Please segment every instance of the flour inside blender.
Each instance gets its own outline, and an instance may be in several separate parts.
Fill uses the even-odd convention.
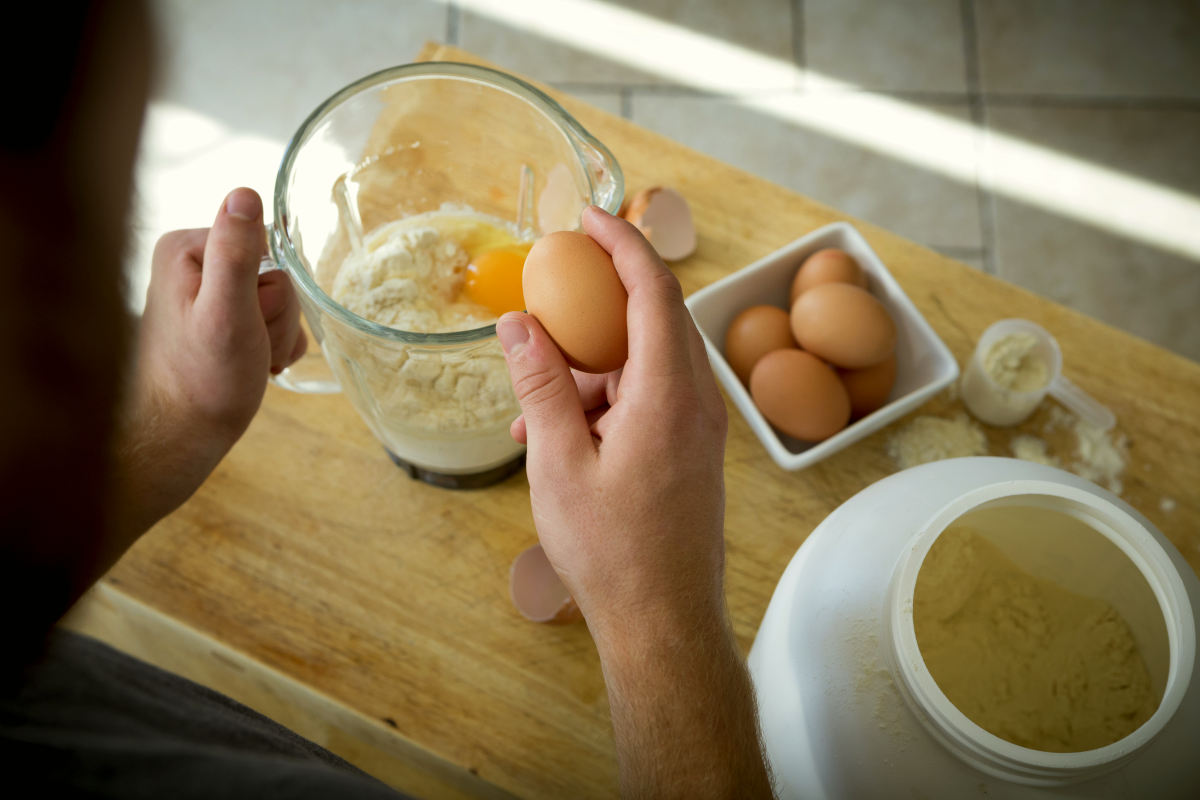
[[[332,298],[361,318],[409,333],[434,335],[427,341],[381,343],[329,329],[326,344],[349,375],[341,380],[343,389],[396,459],[453,475],[487,469],[514,459],[524,449],[512,440],[507,427],[520,412],[510,381],[502,350],[494,334],[458,342],[448,337],[457,332],[472,332],[493,324],[502,311],[524,309],[520,294],[521,267],[530,244],[513,225],[462,206],[445,205],[438,210],[389,222],[366,234],[343,260],[332,282]]]
[[[395,329],[418,333],[441,333],[478,328],[494,323],[501,312],[524,310],[521,294],[521,269],[532,242],[508,223],[461,206],[445,205],[442,209],[389,222],[367,235],[346,257],[333,280],[331,295],[337,302],[363,318]]]

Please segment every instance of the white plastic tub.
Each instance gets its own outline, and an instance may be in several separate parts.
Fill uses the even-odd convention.
[[[1195,653],[1200,581],[1168,540],[1134,509],[1101,488],[1061,470],[1012,459],[974,458],[937,462],[902,472],[869,487],[831,514],[810,536],[787,567],[765,615],[748,660],[758,695],[765,745],[783,797],[1195,797],[1200,783],[1200,761],[1194,750],[1200,738],[1200,692]],[[1003,516],[1016,513],[1028,518],[1003,547],[1022,567],[1087,594],[1104,596],[1130,623],[1161,701],[1150,719],[1130,735],[1105,747],[1074,753],[1053,753],[1021,747],[989,733],[966,717],[944,696],[922,661],[913,626],[913,594],[922,561],[937,537],[951,522],[971,515],[984,527],[1003,528]],[[1076,534],[1047,536],[1057,516],[1072,521]],[[1089,570],[1103,554],[1108,566]]]

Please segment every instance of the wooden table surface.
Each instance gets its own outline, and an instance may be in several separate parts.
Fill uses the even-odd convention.
[[[512,557],[535,541],[524,473],[489,489],[455,493],[413,481],[396,468],[342,396],[299,396],[271,386],[250,430],[192,499],[143,538],[77,608],[66,622],[155,663],[204,682],[264,712],[400,788],[421,796],[605,797],[615,795],[615,763],[607,703],[598,660],[585,625],[541,626],[523,621],[510,605],[506,582]],[[961,364],[986,326],[1005,316],[1034,319],[1059,339],[1069,377],[1115,411],[1130,448],[1122,495],[1164,531],[1195,569],[1200,569],[1200,365],[956,262],[873,226],[851,218]],[[777,581],[795,551],[819,521],[856,492],[897,470],[885,447],[894,425],[802,472],[784,472],[774,464],[731,403],[726,465],[727,597],[738,638],[747,651]],[[659,184],[674,187],[689,199],[699,234],[698,251],[673,267],[688,294],[823,225],[849,217],[565,96],[550,92],[612,151],[624,169],[628,191]],[[988,431],[992,454],[1005,455],[1016,432],[1040,433],[1049,409],[1014,431]],[[430,44],[420,59],[478,61],[465,51]],[[947,414],[962,406],[945,394],[915,413]]]

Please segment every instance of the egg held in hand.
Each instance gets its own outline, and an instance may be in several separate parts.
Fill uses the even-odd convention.
[[[846,389],[833,369],[812,354],[796,349],[784,349],[771,352],[761,358],[752,371],[750,379],[750,393],[756,405],[768,421],[785,434],[804,441],[815,442],[826,439],[846,426],[851,414],[850,400]]]
[[[748,385],[752,369],[761,357],[774,350],[797,347],[792,334],[788,312],[777,307],[768,305],[756,305],[743,310],[731,322],[726,332],[724,353],[730,366],[741,381]]]
[[[540,323],[558,347],[571,367],[585,372],[604,373],[618,369],[625,363],[628,351],[628,334],[626,316],[628,296],[609,254],[585,233],[560,231],[544,236],[536,242],[526,257],[522,281],[526,308]]]

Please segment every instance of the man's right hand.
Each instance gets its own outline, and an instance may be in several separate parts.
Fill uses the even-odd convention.
[[[723,591],[724,545],[723,453],[727,421],[725,409],[677,281],[634,226],[592,207],[583,215],[584,230],[610,254],[628,294],[629,356],[622,370],[602,376],[574,374],[536,318],[507,313],[496,326],[523,414],[512,425],[513,436],[528,445],[527,468],[534,519],[543,549],[585,616],[599,652],[607,686],[623,795],[640,797],[767,798],[772,793],[759,742],[753,690],[728,620]]]
[[[726,415],[700,337],[682,301],[680,284],[637,231],[625,221],[591,208],[584,216],[585,231],[610,253],[628,293],[629,357],[624,369],[607,375],[574,374],[535,317],[508,313],[497,325],[523,415],[513,426],[513,434],[528,445],[527,466],[534,519],[542,546],[598,637],[613,623],[624,624],[639,616],[715,614],[723,607],[723,461]]]

